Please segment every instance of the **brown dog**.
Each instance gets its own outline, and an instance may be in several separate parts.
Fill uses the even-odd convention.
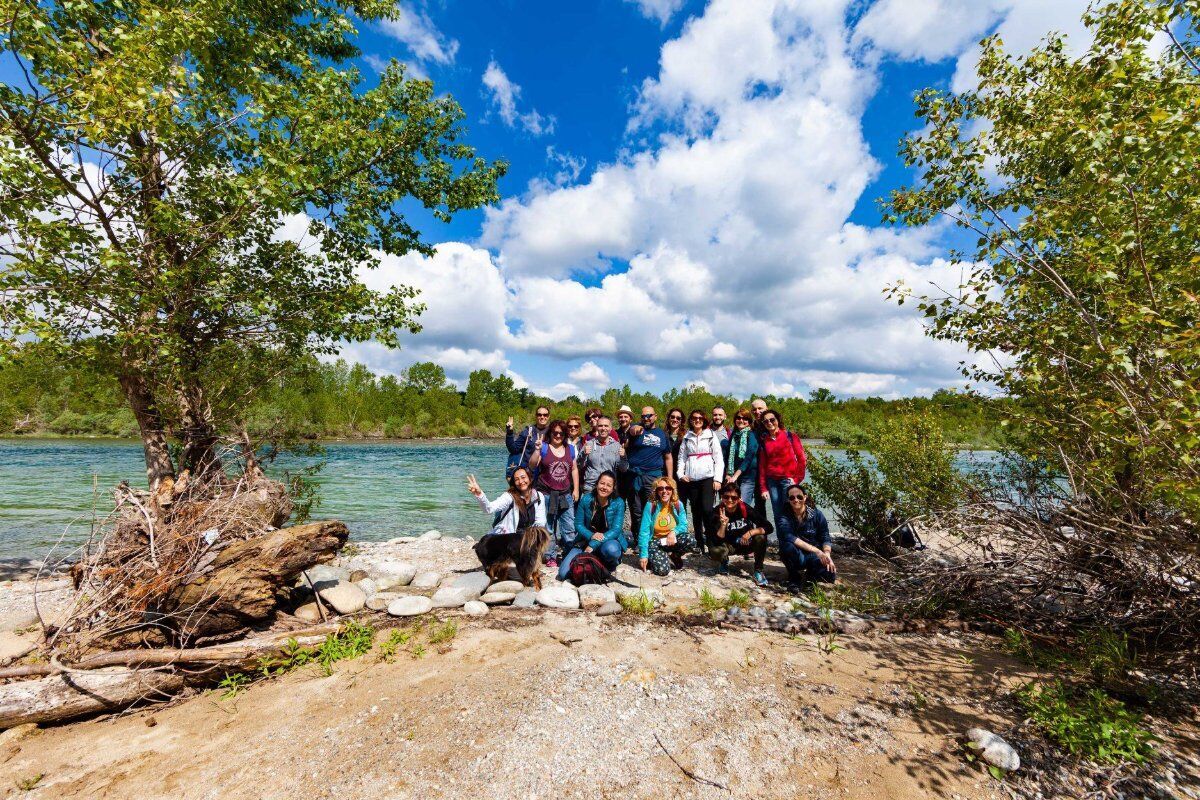
[[[509,568],[515,564],[522,583],[526,586],[532,585],[535,590],[541,590],[541,565],[544,554],[550,543],[550,532],[544,527],[532,526],[518,532],[486,535],[475,544],[474,550],[489,577],[494,581],[506,579]]]

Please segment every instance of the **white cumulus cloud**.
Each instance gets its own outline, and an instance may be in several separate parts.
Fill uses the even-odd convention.
[[[685,0],[624,0],[627,2],[637,5],[642,15],[649,19],[654,20],[664,25],[683,7]]]
[[[427,13],[414,7],[412,3],[398,4],[394,18],[380,21],[379,26],[384,33],[407,46],[417,60],[443,64],[448,64],[454,62],[459,46],[458,41],[445,36],[436,26]]]
[[[568,374],[571,381],[592,387],[599,392],[611,386],[611,379],[607,372],[593,361],[585,361],[577,368]]]

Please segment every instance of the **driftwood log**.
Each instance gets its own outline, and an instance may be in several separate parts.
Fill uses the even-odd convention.
[[[277,530],[231,544],[220,552],[202,576],[181,586],[167,598],[167,610],[174,613],[179,634],[186,641],[215,636],[242,635],[274,614],[281,594],[294,583],[300,573],[316,564],[330,562],[348,539],[348,529],[341,521],[321,521]]]
[[[99,713],[111,713],[139,703],[169,700],[189,685],[213,683],[214,676],[203,671],[186,673],[174,670],[175,666],[208,665],[234,669],[254,664],[258,659],[279,652],[291,638],[303,646],[315,646],[338,628],[336,623],[203,648],[146,650],[142,649],[100,654],[70,665],[55,663],[10,668],[0,672],[0,677],[8,678],[41,674],[41,679],[16,681],[0,686],[0,730],[26,723],[58,722]]]

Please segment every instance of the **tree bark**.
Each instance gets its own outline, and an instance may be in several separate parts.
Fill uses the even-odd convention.
[[[231,544],[221,551],[206,569],[204,575],[182,586],[170,595],[166,610],[176,616],[180,636],[185,641],[240,634],[270,618],[275,612],[280,594],[293,583],[302,571],[316,564],[331,561],[348,537],[348,528],[340,521],[323,521],[281,529]]]
[[[168,449],[164,427],[152,394],[143,377],[131,371],[122,370],[119,375],[119,382],[137,422],[142,440],[149,487],[154,490],[164,478],[174,478],[175,472]]]

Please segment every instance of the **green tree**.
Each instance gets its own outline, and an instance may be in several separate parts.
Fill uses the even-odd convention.
[[[442,367],[432,362],[416,362],[405,371],[405,381],[423,394],[434,390],[443,388],[446,384],[446,373]]]
[[[1197,45],[1198,0],[1123,0],[1100,5],[1084,19],[1095,40],[1083,57],[1071,57],[1062,38],[1054,35],[1024,58],[1007,54],[998,38],[985,40],[978,68],[979,89],[958,94],[927,90],[916,99],[923,130],[902,142],[906,163],[920,171],[917,185],[894,193],[886,205],[889,220],[920,226],[942,215],[978,235],[964,283],[952,292],[919,297],[932,336],[965,342],[980,356],[967,376],[992,383],[1019,401],[1010,406],[1023,453],[1059,467],[1075,491],[1101,506],[1137,518],[1158,502],[1200,513],[1200,235],[1200,72]],[[1170,43],[1161,55],[1150,48],[1153,38]],[[902,303],[909,288],[893,287]]]
[[[813,403],[831,403],[835,401],[836,397],[832,391],[824,386],[811,391],[809,400]]]
[[[359,278],[360,268],[377,266],[377,253],[432,252],[399,208],[402,201],[420,204],[440,219],[494,200],[505,164],[484,162],[461,140],[463,110],[426,80],[409,80],[396,61],[369,88],[348,61],[356,56],[354,18],[370,21],[398,14],[397,6],[384,0],[285,0],[276,3],[119,0],[88,2],[0,0],[0,45],[25,81],[0,87],[0,343],[9,350],[29,335],[113,373],[141,431],[150,483],[173,474],[177,466],[197,471],[220,468],[215,449],[223,430],[239,425],[254,391],[307,354],[336,352],[341,342],[372,339],[398,347],[401,332],[419,330],[413,289],[369,290]],[[167,449],[168,435],[182,442],[178,466]]]

